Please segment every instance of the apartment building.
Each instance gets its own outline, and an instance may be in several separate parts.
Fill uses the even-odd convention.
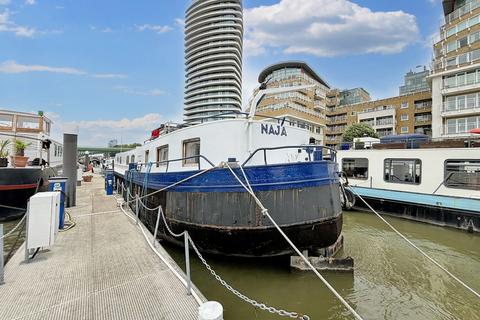
[[[430,74],[430,72],[424,65],[422,71],[414,71],[410,70],[404,77],[404,85],[399,87],[399,96],[403,95],[410,94],[418,92],[429,91],[430,89],[429,82],[428,84],[427,78]],[[417,66],[418,68],[423,66]]]
[[[421,133],[431,135],[432,129],[432,117],[431,113],[432,107],[431,93],[428,91],[422,91],[389,98],[371,101],[364,101],[359,103],[343,105],[339,104],[335,105],[329,105],[327,108],[327,130],[325,136],[325,144],[332,147],[337,147],[341,144],[343,135],[347,127],[355,123],[364,123],[369,125],[381,136],[396,134],[402,134]],[[330,93],[331,96],[336,93]]]
[[[451,138],[468,136],[471,129],[480,128],[480,0],[443,0],[445,23],[440,29],[440,41],[434,44],[434,59],[432,65],[432,72],[429,78],[432,90],[432,117],[433,123],[432,134],[434,138]]]
[[[327,82],[323,79],[304,62],[298,61],[288,61],[275,64],[268,67],[261,72],[258,79],[259,83],[264,83],[267,88],[291,87],[302,86],[311,86],[310,88],[278,94],[272,94],[268,95],[261,101],[257,107],[256,115],[259,117],[275,117],[284,118],[288,125],[296,126],[309,129],[311,133],[311,138],[320,144],[324,143],[324,132],[326,128],[326,95],[330,88]]]

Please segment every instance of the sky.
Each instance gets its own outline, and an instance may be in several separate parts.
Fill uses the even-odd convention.
[[[30,112],[44,111],[54,122],[54,137],[59,139],[64,126],[79,126],[79,144],[83,146],[106,146],[110,138],[125,143],[142,142],[149,136],[149,132],[164,121],[182,121],[184,81],[184,49],[183,32],[185,11],[192,0],[57,0],[0,0],[0,109]],[[258,73],[267,66],[284,60],[301,60],[306,62],[332,87],[341,89],[363,87],[376,99],[397,95],[405,73],[419,65],[430,65],[433,42],[442,24],[441,0],[244,0],[245,33],[244,38],[243,93],[245,103],[257,85]]]

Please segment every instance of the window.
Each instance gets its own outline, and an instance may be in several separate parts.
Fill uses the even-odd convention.
[[[11,128],[13,127],[13,115],[6,115],[2,114],[1,116],[0,114],[0,127],[4,127]]]
[[[200,158],[195,156],[200,156],[200,139],[198,138],[193,138],[195,139],[184,140],[183,143],[183,158],[188,158],[190,159],[184,159],[183,164],[185,165],[189,165],[196,164],[200,162]]]
[[[480,190],[480,160],[477,159],[473,160],[445,160],[445,178],[444,183],[446,187],[476,190]]]
[[[127,156],[126,159],[126,164],[130,164],[130,156]]]
[[[132,155],[131,158],[131,163],[135,163],[135,155]]]
[[[402,114],[401,117],[401,121],[408,121],[409,117],[407,114]]]
[[[368,179],[368,159],[364,158],[344,158],[342,161],[342,170],[349,178],[362,179]]]
[[[161,163],[168,161],[169,148],[168,145],[164,145],[157,148],[157,159],[156,157],[157,163],[157,167],[159,167],[161,165],[166,165],[166,163]]]
[[[402,102],[401,104],[401,108],[404,109],[408,108],[408,102]]]
[[[458,40],[458,44],[457,47],[460,48],[461,48],[468,45],[468,37],[463,37],[465,38],[462,38]]]
[[[384,164],[384,180],[387,182],[397,183],[416,184],[421,184],[421,160],[417,159],[385,159]]]
[[[409,129],[408,131],[408,127],[401,127],[401,133],[406,134],[404,133],[408,133]]]
[[[146,150],[145,153],[145,161],[143,161],[147,164],[149,161],[149,150]]]

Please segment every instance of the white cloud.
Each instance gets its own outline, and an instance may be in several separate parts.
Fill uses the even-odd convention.
[[[3,13],[0,13],[0,32],[8,32],[13,33],[17,36],[22,37],[32,37],[36,34],[36,30],[37,29],[24,26],[17,25],[16,23],[10,20],[10,12],[7,8]]]
[[[44,72],[57,73],[77,75],[84,75],[87,73],[76,68],[66,67],[53,67],[41,65],[25,65],[19,64],[12,60],[11,60],[0,63],[0,73],[16,73],[39,72]]]
[[[159,34],[168,32],[172,30],[173,30],[170,26],[154,25],[149,24],[146,24],[138,26],[137,25],[135,26],[138,31],[142,31],[142,32],[147,30],[155,32]]]
[[[113,139],[117,139],[119,143],[130,143],[137,142],[142,143],[149,135],[150,131],[159,126],[163,121],[163,117],[157,113],[151,113],[135,118],[126,118],[115,120],[96,119],[92,120],[74,121],[64,121],[60,115],[54,112],[45,112],[46,116],[53,120],[52,133],[53,138],[61,141],[63,128],[75,126],[79,128],[79,145],[84,146],[106,146],[109,140]]]
[[[6,5],[10,4],[10,0],[0,0],[0,5]]]
[[[245,10],[245,25],[246,29],[245,42],[246,46],[245,51],[246,55],[264,54],[269,48],[279,48],[288,54],[304,53],[319,56],[330,56],[351,54],[374,53],[388,54],[401,52],[408,45],[419,40],[419,31],[415,17],[402,11],[382,12],[373,12],[368,8],[360,6],[348,0],[281,0],[278,4],[267,6],[261,6]]]
[[[125,86],[117,86],[113,89],[121,91],[125,93],[133,95],[146,96],[160,96],[165,94],[166,92],[160,89],[156,88],[147,90],[141,89],[132,88]]]
[[[176,18],[175,20],[175,24],[178,26],[184,27],[185,25],[185,20],[180,18]]]
[[[128,77],[127,75],[123,74],[110,74],[106,73],[108,74],[94,74],[93,77],[95,78],[112,79],[124,79]]]
[[[107,27],[103,29],[100,31],[104,33],[110,33],[114,31],[109,27]]]
[[[28,5],[32,5],[36,4],[36,0],[25,0],[25,4]]]

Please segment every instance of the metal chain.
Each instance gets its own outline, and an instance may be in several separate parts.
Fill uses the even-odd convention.
[[[189,242],[199,258],[206,268],[214,277],[217,281],[229,291],[239,298],[255,307],[273,314],[277,314],[283,317],[288,317],[294,319],[310,320],[310,317],[308,315],[304,315],[294,312],[290,312],[280,309],[275,308],[259,302],[246,296],[235,289],[219,276],[212,268],[203,257],[191,238],[188,237]]]

